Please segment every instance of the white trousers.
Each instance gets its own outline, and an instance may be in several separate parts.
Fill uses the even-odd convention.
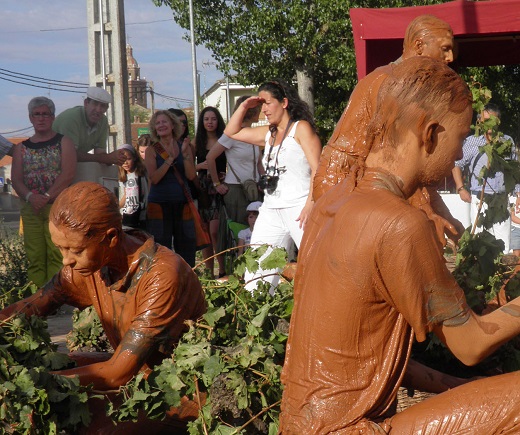
[[[300,205],[286,208],[276,209],[267,208],[262,205],[252,233],[251,242],[252,245],[259,245],[268,244],[270,247],[261,258],[260,262],[272,252],[272,247],[280,247],[285,249],[290,253],[294,243],[299,249],[303,234],[303,230],[300,226],[300,222],[296,220],[300,214],[305,202]],[[279,281],[281,269],[275,269],[265,270],[259,269],[254,273],[246,272],[245,277],[246,289],[251,291],[256,290],[258,279],[271,283],[270,293],[272,294]]]
[[[508,254],[510,249],[511,229],[511,221],[510,216],[504,221],[495,224],[490,228],[487,231],[494,235],[496,239],[502,240],[505,246],[504,250],[504,254]],[[474,223],[477,215],[478,207],[480,200],[476,195],[472,194],[472,198],[470,210],[471,226]],[[485,212],[487,208],[487,204],[483,202],[481,212]],[[482,226],[477,226],[475,233],[482,232]]]

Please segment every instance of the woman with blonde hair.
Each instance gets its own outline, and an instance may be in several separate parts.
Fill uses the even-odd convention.
[[[150,182],[150,191],[148,196],[147,217],[147,228],[157,242],[169,248],[173,248],[192,268],[195,263],[196,242],[193,218],[187,219],[184,213],[184,209],[187,201],[183,184],[195,178],[196,174],[193,156],[189,144],[180,146],[178,139],[182,133],[182,126],[177,117],[167,110],[159,110],[153,114],[149,122],[150,133],[153,141],[152,145],[147,147],[145,154],[145,164]]]

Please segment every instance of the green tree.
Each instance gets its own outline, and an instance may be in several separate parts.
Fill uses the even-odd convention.
[[[512,136],[517,146],[520,141],[520,65],[510,65],[508,66],[472,67],[460,68],[459,73],[468,83],[477,82],[489,89],[493,96],[491,102],[499,106],[502,113],[500,125],[500,131]]]
[[[130,115],[132,122],[136,117],[140,120],[139,121],[144,123],[149,121],[151,114],[150,110],[149,110],[137,105],[131,105],[130,108]]]
[[[242,84],[261,83],[278,76],[290,82],[297,82],[299,93],[314,111],[323,139],[331,133],[345,106],[349,96],[357,81],[355,57],[349,11],[351,7],[393,7],[434,4],[444,2],[440,0],[362,0],[338,2],[334,0],[198,0],[193,2],[194,10],[194,28],[197,44],[202,44],[213,52],[219,69],[226,74],[235,72],[237,81]],[[170,5],[175,20],[182,28],[189,29],[189,10],[187,0],[153,0],[156,5]]]
[[[444,3],[449,0],[345,0],[340,2],[329,0],[198,0],[193,2],[196,43],[203,45],[213,52],[219,70],[226,74],[233,74],[238,83],[245,85],[258,84],[278,76],[289,82],[297,82],[300,95],[313,108],[322,140],[326,141],[337,122],[357,81],[355,55],[349,11],[354,7],[377,8],[420,6]],[[520,67],[515,65],[478,68],[461,68],[460,72],[469,84],[474,80],[489,88],[494,96],[494,103],[499,104],[503,112],[501,129],[512,136],[517,143],[520,138]],[[153,0],[156,5],[168,5],[172,10],[175,21],[184,29],[189,30],[189,17],[188,0]]]

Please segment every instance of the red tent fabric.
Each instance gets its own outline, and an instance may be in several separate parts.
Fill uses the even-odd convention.
[[[418,15],[427,14],[435,15],[449,23],[453,29],[458,53],[455,61],[451,66],[456,69],[460,66],[480,66],[520,64],[520,0],[490,0],[484,1],[457,0],[438,5],[380,9],[354,8],[350,9],[354,40],[358,77],[360,79],[377,67],[388,63],[398,58],[401,54],[405,30],[410,21]]]

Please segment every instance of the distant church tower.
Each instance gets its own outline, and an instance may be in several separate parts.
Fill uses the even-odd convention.
[[[146,90],[147,86],[147,81],[140,78],[140,69],[138,64],[133,55],[133,50],[129,43],[126,48],[128,75],[129,99],[131,105],[138,105],[147,108],[147,94]]]

